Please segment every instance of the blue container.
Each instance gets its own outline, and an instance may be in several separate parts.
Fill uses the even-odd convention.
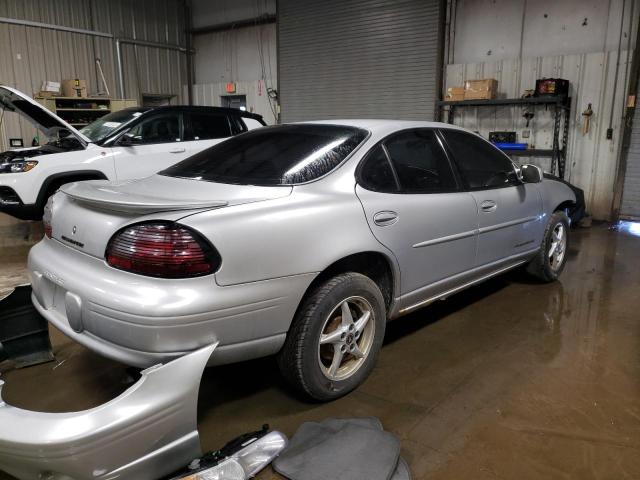
[[[496,146],[502,150],[526,150],[527,148],[527,144],[525,143],[495,143]]]

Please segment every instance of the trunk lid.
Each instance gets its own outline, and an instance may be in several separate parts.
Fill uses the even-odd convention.
[[[133,223],[154,220],[176,221],[190,214],[214,208],[224,208],[242,204],[279,198],[287,196],[292,192],[292,186],[267,187],[223,184],[155,175],[144,179],[119,182],[91,181],[65,185],[60,189],[64,195],[55,195],[53,202],[51,220],[53,237],[68,247],[99,258],[103,258],[108,242],[115,232],[124,227]]]
[[[90,139],[59,117],[18,90],[7,86],[0,86],[0,109],[4,108],[10,111],[20,114],[36,128],[43,132],[48,137],[55,137],[62,130],[67,130],[85,146],[89,143],[92,143]]]

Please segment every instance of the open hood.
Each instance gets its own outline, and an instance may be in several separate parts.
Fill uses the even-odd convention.
[[[62,130],[67,130],[84,145],[91,143],[90,139],[59,117],[21,92],[13,88],[6,86],[0,86],[0,109],[5,109],[20,114],[25,118],[36,128],[40,130],[49,137],[54,137]]]

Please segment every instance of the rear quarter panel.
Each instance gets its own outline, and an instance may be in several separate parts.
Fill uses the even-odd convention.
[[[183,218],[180,222],[198,230],[212,242],[222,257],[222,263],[215,280],[221,285],[231,285],[300,274],[320,272],[336,261],[351,254],[369,251],[381,252],[390,259],[394,256],[374,238],[367,224],[362,208],[354,192],[354,182],[327,187],[327,182],[319,182],[295,187],[290,197],[213,210]]]

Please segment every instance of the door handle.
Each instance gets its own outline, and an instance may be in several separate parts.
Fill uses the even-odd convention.
[[[492,212],[496,210],[497,209],[497,205],[495,201],[490,200],[486,200],[481,203],[481,210],[484,212]]]
[[[174,154],[181,153],[182,153],[186,151],[186,149],[184,148],[178,148],[176,149],[171,150],[168,152]]]
[[[398,218],[398,214],[393,211],[381,211],[374,214],[373,219],[375,224],[379,226],[387,226],[392,225],[397,222]]]

